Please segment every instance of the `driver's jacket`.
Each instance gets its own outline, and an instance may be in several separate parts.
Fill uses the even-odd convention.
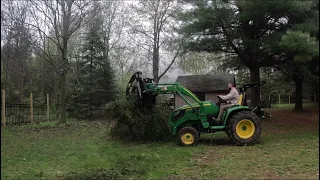
[[[229,93],[230,94],[224,95],[226,96],[221,95],[220,97],[224,100],[231,104],[237,105],[236,104],[238,103],[239,97],[239,93],[236,88],[232,88]]]

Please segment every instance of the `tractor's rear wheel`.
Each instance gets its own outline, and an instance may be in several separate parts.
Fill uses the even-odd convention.
[[[260,138],[262,127],[261,122],[257,116],[249,111],[242,111],[233,115],[229,120],[227,126],[227,133],[230,139],[237,145],[243,146],[244,145],[250,145],[258,143]]]
[[[199,132],[193,127],[186,126],[188,127],[186,127],[181,128],[178,132],[178,140],[180,145],[185,146],[193,146],[197,144],[199,139]]]

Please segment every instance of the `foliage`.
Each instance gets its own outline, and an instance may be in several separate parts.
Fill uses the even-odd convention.
[[[278,43],[278,39],[294,24],[297,24],[310,17],[310,10],[314,8],[315,1],[300,1],[290,1],[286,0],[276,1],[267,1],[263,3],[260,1],[228,1],[217,0],[213,1],[204,1],[190,2],[195,6],[183,14],[182,12],[179,18],[186,23],[181,29],[181,33],[189,35],[188,42],[186,48],[191,51],[203,51],[217,53],[224,53],[239,57],[230,59],[239,62],[227,64],[232,67],[240,65],[247,67],[250,71],[250,78],[251,82],[260,81],[259,73],[261,67],[271,66],[282,61],[281,56],[274,52],[269,47],[270,44]],[[259,102],[259,87],[254,92],[253,104],[257,105]]]
[[[111,132],[111,136],[119,138],[124,140],[143,141],[160,141],[167,140],[171,138],[171,134],[167,123],[170,111],[165,108],[160,106],[149,109],[141,107],[137,107],[134,105],[136,101],[132,96],[126,100],[120,100],[110,103],[106,105],[106,110],[107,116],[111,118],[110,122],[114,123],[114,127],[112,127]]]
[[[60,117],[65,118],[63,115],[65,100],[68,104],[69,113],[74,117],[87,119],[102,116],[104,103],[123,96],[128,81],[132,74],[140,69],[147,77],[152,77],[152,64],[158,65],[155,69],[154,74],[158,73],[159,78],[165,72],[170,72],[170,67],[180,59],[182,49],[184,56],[178,64],[184,71],[196,74],[215,73],[230,70],[237,73],[237,80],[239,84],[271,78],[267,85],[261,90],[262,96],[270,91],[278,89],[288,91],[293,86],[292,81],[298,77],[303,79],[303,92],[314,93],[318,96],[319,70],[318,44],[319,36],[319,4],[316,0],[300,1],[283,0],[262,2],[257,0],[247,1],[221,0],[189,1],[183,4],[180,0],[166,1],[149,1],[129,2],[121,0],[111,1],[31,1],[3,0],[1,4],[1,43],[1,86],[6,89],[6,100],[10,103],[29,103],[29,93],[33,91],[34,103],[39,104],[45,103],[47,92],[50,96],[50,104],[55,105],[60,108]],[[264,66],[269,66],[278,63],[276,67],[281,67],[283,74],[272,70],[267,76]],[[185,35],[189,37],[181,41],[179,39]],[[179,48],[185,41],[187,46]],[[69,16],[62,11],[69,11]],[[106,62],[103,68],[101,62]],[[176,34],[179,29],[181,34]]]
[[[116,96],[114,79],[113,74],[108,57],[106,55],[106,44],[103,43],[102,17],[97,15],[95,19],[88,25],[88,32],[85,38],[82,52],[83,56],[78,63],[78,71],[76,79],[74,79],[74,91],[72,95],[72,101],[70,106],[69,104],[69,109],[74,117],[81,118],[81,119],[86,118],[101,118],[103,115],[103,108],[104,104],[115,99]]]
[[[280,44],[279,44],[282,49],[282,52],[287,53],[294,53],[294,58],[292,59],[298,62],[304,62],[310,60],[315,56],[319,56],[319,42],[317,42],[315,37],[311,37],[309,33],[304,32],[300,31],[288,31],[282,36],[281,40]]]
[[[19,7],[13,7],[7,12],[6,16],[13,16],[18,19],[11,20],[10,24],[6,21],[7,28],[4,32],[4,34],[1,38],[1,87],[6,90],[6,95],[7,101],[14,103],[18,103],[22,101],[24,97],[29,94],[30,90],[32,90],[32,85],[30,86],[32,82],[33,76],[31,68],[32,60],[31,53],[32,49],[31,38],[32,35],[30,29],[24,26],[26,19],[26,5],[24,4]]]
[[[202,52],[203,53],[193,52],[189,52],[185,54],[184,54],[180,61],[178,63],[179,67],[185,72],[194,74],[199,75],[201,75],[209,73],[209,72],[217,74],[218,74],[225,71],[224,70],[220,68],[220,66],[224,57],[222,55]]]
[[[295,82],[295,93],[296,97],[295,104],[295,110],[299,111],[303,111],[303,104],[302,100],[303,96],[303,84],[306,79],[312,78],[313,71],[317,70],[310,64],[320,67],[314,62],[319,61],[319,42],[318,38],[319,28],[318,26],[311,26],[307,25],[310,24],[310,19],[314,19],[314,24],[319,24],[319,13],[318,2],[311,1],[304,7],[308,7],[308,12],[301,18],[302,14],[298,15],[297,14],[291,15],[289,23],[291,25],[285,34],[281,38],[277,43],[271,44],[270,50],[277,53],[284,59],[281,63],[273,65],[281,70]],[[310,27],[310,29],[305,29],[305,25]],[[315,89],[315,90],[317,94],[317,90]]]

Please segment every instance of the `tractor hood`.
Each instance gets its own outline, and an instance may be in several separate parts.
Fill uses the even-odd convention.
[[[198,108],[201,106],[197,103],[191,103],[191,107],[190,105],[185,105],[181,107],[176,109],[175,111],[186,110],[187,109],[191,109],[192,107],[197,108]],[[210,101],[203,101],[204,106],[208,106],[212,105],[212,102]]]

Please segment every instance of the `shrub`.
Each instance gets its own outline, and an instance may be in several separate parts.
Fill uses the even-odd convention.
[[[126,100],[120,100],[107,104],[106,107],[107,116],[113,125],[110,131],[112,137],[115,137],[123,140],[138,141],[154,141],[158,140],[163,141],[167,140],[171,138],[171,134],[169,130],[168,122],[168,118],[170,113],[169,109],[161,106],[157,106],[152,108],[148,108],[138,107],[134,105],[136,102],[134,98],[129,98]]]

